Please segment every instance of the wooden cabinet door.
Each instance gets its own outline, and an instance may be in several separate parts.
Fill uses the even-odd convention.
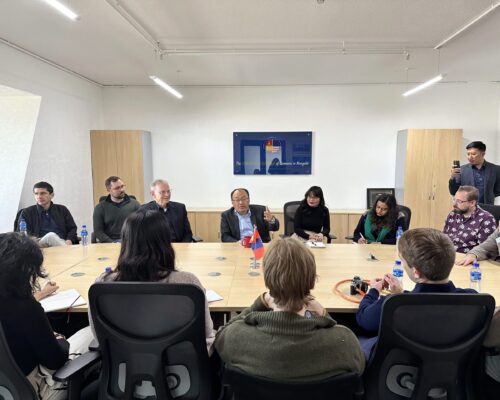
[[[108,131],[94,130],[90,132],[91,142],[92,180],[93,178],[93,193],[94,205],[97,205],[101,196],[108,194],[105,187],[104,183],[107,178],[112,175],[116,175],[118,170],[116,152],[116,137],[113,131]]]
[[[151,200],[144,198],[144,168],[143,164],[142,131],[115,131],[116,139],[116,147],[115,147],[117,162],[117,175],[121,177],[127,186],[126,189],[127,193],[135,195],[137,200],[142,204]]]

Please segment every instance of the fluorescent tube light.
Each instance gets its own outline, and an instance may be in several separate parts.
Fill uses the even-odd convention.
[[[158,85],[176,97],[180,99],[184,98],[183,97],[183,95],[181,94],[176,90],[172,87],[166,83],[161,79],[155,76],[150,76],[150,80],[151,79]]]
[[[422,90],[442,80],[445,77],[441,74],[439,74],[439,75],[409,90],[402,94],[406,97]]]
[[[54,8],[67,17],[73,20],[77,20],[79,17],[78,15],[66,6],[59,1],[57,0],[42,0]]]

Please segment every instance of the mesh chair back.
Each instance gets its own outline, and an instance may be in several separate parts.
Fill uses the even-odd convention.
[[[295,214],[301,202],[299,201],[292,201],[284,204],[284,235],[287,236],[291,236],[294,232],[294,222]]]
[[[372,360],[365,372],[366,399],[371,400],[393,400],[406,398],[427,400],[430,393],[437,398],[445,391],[448,399],[458,400],[475,399],[474,386],[472,382],[475,370],[477,370],[481,345],[493,313],[495,302],[492,296],[484,294],[457,294],[453,293],[425,294],[420,293],[395,295],[389,297],[383,304],[379,336]],[[415,389],[410,389],[405,382],[412,381]]]
[[[230,385],[234,395],[233,400],[273,400],[277,399],[298,400],[306,399],[311,400],[350,400],[360,398],[363,392],[361,378],[355,373],[347,373],[328,378],[320,381],[303,382],[276,380],[251,375],[233,367],[226,365],[224,373],[224,383]]]
[[[479,203],[479,207],[480,207],[486,211],[487,211],[492,214],[496,221],[498,227],[500,219],[500,205],[480,204]]]
[[[193,285],[183,284],[119,282],[93,284],[88,292],[92,317],[103,360],[103,367],[99,391],[99,399],[132,399],[137,386],[144,380],[147,386],[153,386],[157,399],[212,399],[212,382],[205,337],[205,295],[201,289]]]
[[[404,231],[408,230],[410,226],[411,216],[411,209],[408,207],[402,205],[398,205],[397,207],[398,213],[402,213],[404,216],[404,221],[405,225],[404,227]]]
[[[13,358],[8,345],[1,323],[0,324],[0,399],[5,400],[37,400],[38,398],[33,387],[19,368]]]

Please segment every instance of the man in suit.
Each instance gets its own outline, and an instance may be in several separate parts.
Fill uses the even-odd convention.
[[[167,181],[159,179],[151,183],[151,194],[154,200],[141,206],[139,210],[153,210],[158,211],[164,215],[170,228],[172,242],[192,242],[193,240],[192,233],[189,221],[187,217],[187,213],[185,205],[181,203],[170,201],[172,189],[170,187]]]
[[[77,234],[77,227],[71,214],[64,205],[54,204],[52,200],[54,196],[54,190],[51,184],[42,181],[35,184],[33,188],[33,193],[35,198],[36,204],[26,208],[20,214],[19,220],[24,219],[26,223],[28,234],[39,239],[38,244],[42,247],[46,247],[70,245],[78,243]],[[17,225],[15,230],[19,230],[19,225]]]
[[[459,168],[452,168],[451,175],[449,182],[449,191],[451,195],[455,195],[459,187],[464,185],[476,187],[479,191],[480,195],[479,199],[479,203],[490,204],[494,204],[495,197],[500,195],[500,166],[490,163],[485,160],[486,145],[480,141],[474,141],[466,146],[467,152],[467,156],[469,163],[464,165]]]
[[[233,206],[228,210],[224,211],[221,215],[221,238],[222,242],[239,242],[246,236],[252,236],[255,224],[256,225],[263,243],[271,241],[269,231],[277,231],[279,228],[279,222],[271,213],[268,208],[260,205],[251,205],[249,193],[247,189],[241,188],[231,191],[231,199]]]
[[[120,242],[122,225],[129,214],[139,209],[140,203],[134,198],[129,197],[125,191],[125,183],[117,176],[110,176],[105,181],[105,187],[109,195],[95,207],[93,215],[94,231],[97,240],[102,243]]]

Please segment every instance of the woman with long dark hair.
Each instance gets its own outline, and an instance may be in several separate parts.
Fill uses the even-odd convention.
[[[360,244],[373,243],[392,244],[396,244],[396,233],[400,226],[404,231],[404,215],[398,212],[396,198],[390,194],[381,194],[375,201],[371,209],[361,217],[353,235],[353,241]]]
[[[175,270],[175,253],[171,243],[170,232],[166,218],[160,213],[156,211],[139,211],[131,214],[127,218],[121,231],[121,247],[117,265],[115,269],[100,276],[95,282],[109,282],[113,281],[132,282],[157,282],[193,284],[205,290],[197,277],[193,273]],[[205,321],[207,348],[211,348],[214,338],[213,324],[210,315],[207,301],[205,301]]]
[[[330,217],[328,208],[326,207],[322,189],[318,186],[311,186],[306,192],[302,201],[295,214],[294,223],[294,232],[300,239],[307,240],[322,241],[324,237],[327,237],[330,231]]]
[[[17,233],[5,233],[0,235],[0,320],[9,349],[17,365],[33,386],[40,400],[55,400],[65,399],[67,395],[65,384],[52,381],[52,371],[63,366],[66,362],[70,353],[76,355],[78,347],[88,350],[88,345],[91,338],[86,332],[91,332],[85,328],[67,340],[61,335],[54,332],[42,307],[35,297],[35,293],[40,290],[39,279],[48,278],[42,267],[43,259],[43,254],[37,243],[28,236]]]

